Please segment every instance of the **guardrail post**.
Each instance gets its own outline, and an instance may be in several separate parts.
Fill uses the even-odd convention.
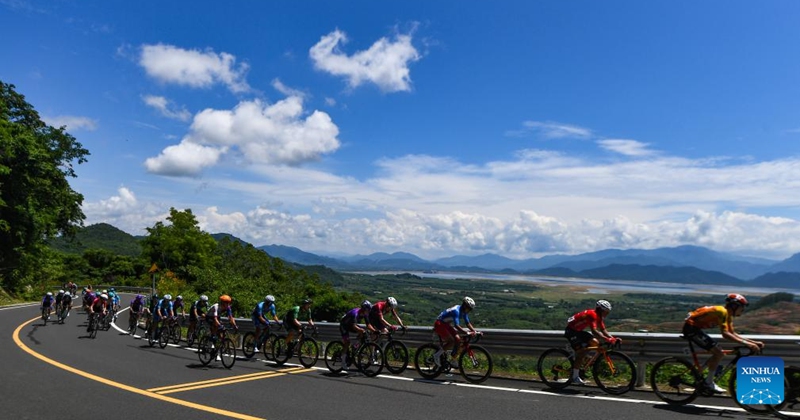
[[[646,382],[646,372],[647,362],[641,360],[637,362],[637,374],[636,387],[638,388],[644,386]]]

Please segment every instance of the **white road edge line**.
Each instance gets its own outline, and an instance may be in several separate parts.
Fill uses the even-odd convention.
[[[0,307],[0,311],[7,310],[23,308],[31,307],[39,305],[39,303],[24,303],[20,304],[15,304],[7,305]]]

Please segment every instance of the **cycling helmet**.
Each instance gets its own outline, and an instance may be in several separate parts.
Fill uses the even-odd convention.
[[[53,296],[53,293],[52,292],[48,292],[47,291],[46,296]]]
[[[107,300],[108,299],[108,295],[104,293],[99,296],[104,300]]]
[[[364,300],[361,304],[361,309],[367,310],[371,309],[372,305],[370,301],[368,300]]]
[[[175,301],[183,300],[183,297],[180,295],[178,295],[175,300],[177,300]]]
[[[144,296],[140,294],[137,294],[135,298],[135,300],[143,300],[144,298]]]
[[[302,301],[302,305],[310,304],[313,303],[311,299],[305,299]]]
[[[232,301],[231,297],[227,295],[221,295],[219,299],[220,302],[227,303],[231,303]]]
[[[208,297],[207,295],[201,295],[200,297],[200,301],[205,302],[207,302],[209,298]]]
[[[611,303],[609,301],[605,300],[598,300],[596,304],[597,309],[598,308],[602,308],[608,311],[611,311],[612,307]]]
[[[115,288],[113,287],[109,289],[111,292],[115,292]]]
[[[470,309],[474,309],[476,304],[475,305],[475,301],[472,298],[468,297],[464,297],[463,302],[463,304],[470,308]]]
[[[267,295],[264,300],[266,302],[274,303],[275,301],[275,297],[272,295]]]
[[[732,293],[727,295],[726,299],[726,303],[734,303],[738,304],[742,306],[748,306],[749,304],[747,300],[743,295],[739,294]]]
[[[168,300],[172,300],[172,296],[169,294],[165,294],[164,297],[164,299]]]
[[[105,288],[101,293],[107,294],[108,292]]]
[[[390,307],[395,308],[399,305],[398,304],[397,300],[393,297],[388,297],[387,299],[387,303],[388,303]]]
[[[69,292],[65,292],[64,295],[64,297],[71,297],[70,293]]]
[[[63,295],[65,292],[63,289],[61,290],[59,290],[58,294],[61,295]]]

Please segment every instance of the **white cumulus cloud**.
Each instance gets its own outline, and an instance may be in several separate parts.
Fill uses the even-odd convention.
[[[355,88],[366,82],[373,83],[385,92],[409,91],[411,87],[411,82],[409,65],[422,57],[412,44],[412,38],[410,34],[397,34],[393,40],[383,37],[366,50],[356,52],[351,55],[342,52],[340,47],[348,42],[345,32],[336,30],[320,38],[322,39],[310,49],[309,54],[316,68],[336,76],[342,76],[346,78],[350,87]]]
[[[159,156],[146,159],[145,164],[146,169],[150,172],[162,175],[175,176],[193,176],[197,175],[205,168],[213,165],[217,163],[220,157],[224,152],[226,148],[221,148],[205,146],[185,140],[177,145],[169,146],[163,150]]]
[[[250,88],[245,79],[249,67],[245,62],[237,65],[235,56],[225,52],[217,53],[210,49],[203,51],[194,49],[190,50],[163,44],[142,45],[138,64],[143,67],[148,75],[164,83],[172,83],[197,88],[206,88],[218,83],[224,84],[231,92],[238,93],[249,91]]]

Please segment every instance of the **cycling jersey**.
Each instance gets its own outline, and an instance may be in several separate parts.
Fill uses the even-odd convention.
[[[55,300],[53,296],[45,296],[42,301],[41,304],[41,306],[46,308],[51,306],[54,302]]]
[[[190,320],[195,320],[199,317],[205,316],[204,309],[208,308],[208,302],[203,302],[198,300],[198,301],[193,302],[190,308],[189,314],[190,316]],[[197,313],[197,316],[195,316],[195,309]]]
[[[177,313],[184,308],[184,304],[183,300],[178,301],[177,299],[173,304],[173,310],[176,314]]]
[[[437,322],[438,321],[459,326],[460,324],[460,320],[463,320],[467,324],[471,323],[470,322],[467,312],[461,313],[461,305],[456,305],[452,307],[444,310],[440,314],[437,318]]]
[[[97,297],[91,302],[90,306],[93,312],[100,312],[104,311],[107,306],[107,302],[101,298]]]
[[[284,318],[284,327],[287,329],[291,329],[295,330],[298,328],[294,324],[294,320],[299,319],[301,306],[294,306],[287,312]],[[307,314],[308,319],[311,319],[311,312],[309,307]]]
[[[359,307],[352,309],[345,314],[340,320],[340,324],[346,326],[350,326],[357,323],[359,319],[360,320],[367,321],[368,311],[364,310]]]
[[[62,299],[62,306],[66,306],[71,305],[72,301],[72,297],[69,295],[65,295]]]
[[[157,307],[157,311],[156,311],[155,315],[157,319],[166,317],[171,316],[172,308],[172,301],[167,300],[162,298],[158,303],[156,307]]]
[[[270,318],[266,315],[272,315],[273,320],[276,316],[276,308],[273,302],[265,308],[266,301],[262,301],[257,304],[252,312],[252,320],[255,325],[267,325],[260,321],[263,316],[268,322]]]
[[[385,301],[379,301],[373,305],[369,313],[369,323],[377,329],[384,329],[384,318],[383,314],[391,311],[391,306]]]
[[[605,328],[604,322],[602,317],[600,317],[596,309],[589,309],[576,314],[569,318],[567,328],[576,331],[582,331],[587,327],[592,326],[596,329],[604,330]]]
[[[727,310],[724,306],[706,306],[697,309],[689,313],[684,321],[688,325],[698,329],[704,329],[719,326],[721,330],[733,332],[733,318],[732,313]]]
[[[140,296],[133,299],[130,304],[131,311],[136,312],[142,312],[144,308],[145,304],[145,298]]]
[[[208,323],[213,323],[214,318],[218,318],[221,316],[226,316],[230,318],[233,317],[232,310],[230,306],[227,308],[226,315],[220,314],[219,302],[214,304],[214,305],[210,306],[206,314],[206,319],[210,322]]]

